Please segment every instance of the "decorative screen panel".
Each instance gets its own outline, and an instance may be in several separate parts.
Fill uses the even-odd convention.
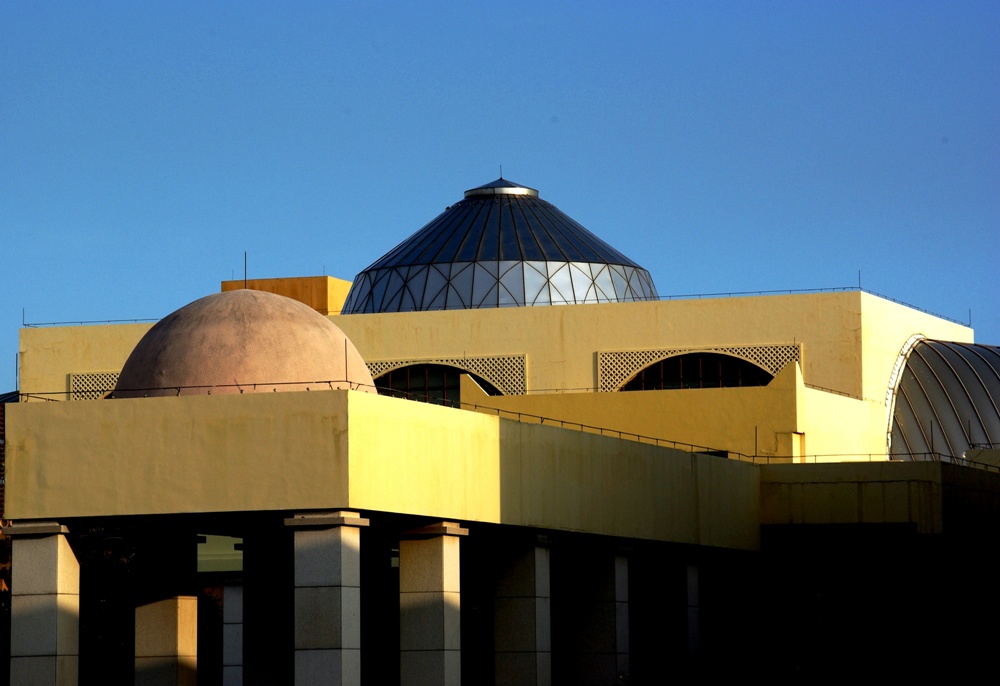
[[[617,391],[630,379],[643,369],[656,362],[676,355],[699,352],[722,353],[743,359],[759,366],[775,376],[790,361],[801,361],[801,346],[797,344],[783,344],[781,345],[710,347],[659,349],[632,351],[616,351],[598,352],[598,387],[601,392],[610,392]]]
[[[119,372],[93,372],[69,374],[70,400],[93,400],[102,398],[114,389],[119,377]]]
[[[368,367],[374,379],[389,371],[415,364],[442,364],[452,366],[467,371],[484,379],[492,384],[505,395],[522,395],[526,393],[526,359],[524,355],[506,356],[445,358],[429,358],[368,362]]]

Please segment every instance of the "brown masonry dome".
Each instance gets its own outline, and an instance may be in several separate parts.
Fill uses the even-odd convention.
[[[168,315],[149,330],[136,346],[123,367],[113,395],[117,398],[342,389],[349,388],[375,393],[372,377],[363,359],[346,335],[325,317],[303,303],[280,295],[255,290],[239,290],[215,294],[197,300]]]

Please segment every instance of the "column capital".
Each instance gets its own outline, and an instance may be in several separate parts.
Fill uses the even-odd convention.
[[[338,511],[296,513],[293,517],[284,519],[284,526],[299,528],[335,528],[344,526],[359,527],[369,526],[369,519],[360,517],[360,512],[340,510]]]
[[[5,536],[35,536],[64,535],[69,533],[68,527],[52,520],[27,520],[19,522],[11,522],[2,528]]]
[[[443,521],[437,523],[407,531],[402,534],[404,538],[415,538],[441,536],[467,536],[469,532],[468,528],[463,528],[456,522]]]

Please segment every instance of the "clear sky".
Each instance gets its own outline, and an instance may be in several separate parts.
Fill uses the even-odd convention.
[[[1000,305],[995,277],[1000,233],[1000,2],[982,2],[452,2],[37,2],[8,0],[0,4],[0,389],[14,390],[18,327],[27,322],[158,318],[242,275],[244,250],[249,254],[249,277],[354,275],[474,187],[500,176],[540,189],[541,196],[650,270],[661,295],[852,286],[860,279],[864,288],[964,322],[971,311],[978,342],[1000,344]]]

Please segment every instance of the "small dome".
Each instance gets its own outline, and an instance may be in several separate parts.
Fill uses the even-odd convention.
[[[162,319],[140,340],[123,367],[113,397],[120,398],[154,396],[229,394],[352,388],[375,393],[371,375],[363,359],[345,334],[325,317],[303,303],[283,296],[255,290],[237,290],[207,296],[185,306]]]
[[[357,276],[343,308],[343,314],[640,301],[657,299],[657,291],[647,271],[539,196],[537,190],[502,178],[466,191],[464,197]]]

